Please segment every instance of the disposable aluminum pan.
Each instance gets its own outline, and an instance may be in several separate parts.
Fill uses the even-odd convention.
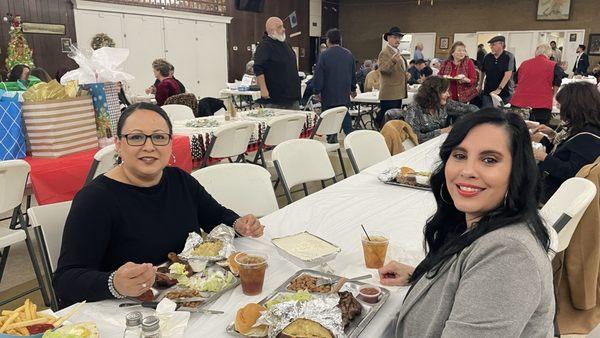
[[[341,250],[342,249],[332,243],[306,231],[295,234],[271,239],[273,244],[276,248],[280,255],[296,265],[301,268],[305,269],[317,266],[324,263],[328,262],[334,259]],[[335,251],[324,255],[309,259],[303,259],[294,255],[290,252],[288,252],[285,248],[281,248],[277,243],[278,240],[299,235],[305,233],[321,241],[330,245],[335,248]]]

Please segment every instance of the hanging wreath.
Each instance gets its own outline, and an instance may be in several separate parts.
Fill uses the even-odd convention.
[[[97,33],[93,38],[91,44],[92,50],[96,50],[103,47],[115,47],[115,43],[113,39],[111,37],[104,33]]]

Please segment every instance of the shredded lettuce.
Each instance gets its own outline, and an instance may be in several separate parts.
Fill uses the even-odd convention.
[[[228,286],[232,284],[234,280],[234,275],[230,272],[224,273],[220,271],[217,271],[208,276],[200,275],[196,275],[189,278],[184,276],[181,278],[177,278],[179,284],[186,287],[200,291],[209,292],[218,292],[224,289]]]

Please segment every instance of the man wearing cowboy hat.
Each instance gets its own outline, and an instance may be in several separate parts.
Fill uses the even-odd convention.
[[[376,124],[379,128],[383,127],[383,123],[385,112],[390,109],[398,108],[402,108],[402,99],[407,98],[407,78],[406,74],[407,68],[406,60],[402,56],[399,49],[400,41],[403,35],[398,27],[391,27],[389,31],[382,36],[388,42],[383,48],[378,57],[378,61],[380,73],[380,90],[379,94],[380,106],[380,111],[375,120]]]

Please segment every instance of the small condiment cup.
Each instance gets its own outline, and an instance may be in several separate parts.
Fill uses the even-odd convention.
[[[208,262],[208,259],[204,257],[192,257],[188,259],[188,263],[191,267],[194,272],[199,273],[204,271]]]
[[[368,303],[374,303],[372,304],[379,302],[379,299],[381,294],[381,290],[379,287],[371,285],[364,285],[359,288],[359,293],[358,297],[362,300]],[[378,291],[375,293],[369,292],[366,290],[373,290]]]

